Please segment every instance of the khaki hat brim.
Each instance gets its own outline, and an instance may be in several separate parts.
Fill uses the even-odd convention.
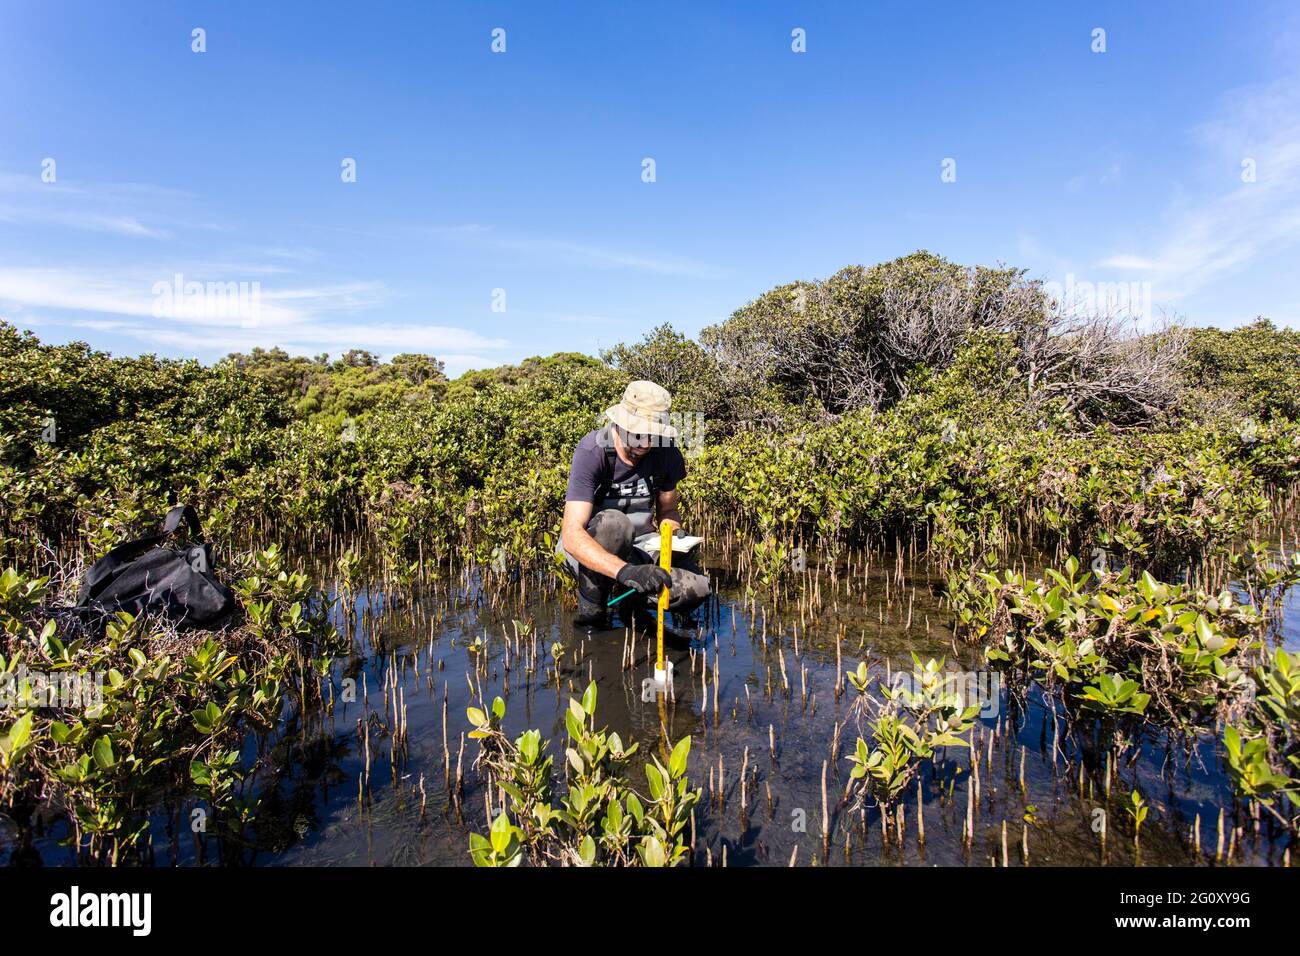
[[[650,434],[672,439],[677,437],[678,433],[677,429],[670,425],[636,415],[620,403],[606,410],[604,416],[626,430],[634,434]]]

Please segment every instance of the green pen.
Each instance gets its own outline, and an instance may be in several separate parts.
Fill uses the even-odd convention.
[[[607,602],[607,607],[611,607],[630,595],[637,592],[634,588]]]

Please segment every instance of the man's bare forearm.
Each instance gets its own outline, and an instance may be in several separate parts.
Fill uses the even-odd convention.
[[[562,542],[566,551],[580,564],[595,572],[614,579],[627,562],[608,552],[582,527],[566,529],[562,534]]]

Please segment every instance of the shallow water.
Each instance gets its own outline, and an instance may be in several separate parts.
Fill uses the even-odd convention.
[[[249,739],[245,749],[249,764],[262,755],[255,786],[261,794],[258,847],[218,849],[210,837],[202,849],[187,831],[179,841],[155,837],[156,863],[241,862],[262,865],[468,865],[468,832],[487,826],[483,787],[472,765],[478,743],[465,739],[471,677],[480,683],[484,700],[504,696],[508,735],[536,726],[560,754],[567,701],[594,679],[598,689],[597,721],[664,759],[670,742],[692,735],[688,777],[706,791],[697,809],[694,865],[787,865],[790,861],[828,865],[1001,864],[1005,821],[1008,863],[1020,866],[1026,835],[1030,865],[1213,863],[1219,807],[1233,815],[1229,786],[1207,737],[1190,756],[1150,742],[1120,766],[1108,800],[1101,790],[1102,769],[1091,750],[1078,754],[1052,756],[1052,717],[1035,698],[1021,714],[1002,693],[975,730],[981,756],[994,729],[1003,728],[981,773],[974,845],[963,846],[970,761],[966,748],[951,748],[921,775],[925,843],[918,841],[916,785],[905,801],[903,839],[883,840],[879,813],[840,805],[857,730],[854,689],[846,682],[836,695],[836,634],[840,635],[841,670],[853,670],[861,659],[878,675],[912,668],[911,653],[978,669],[979,651],[951,644],[948,614],[939,597],[940,577],[916,567],[899,590],[890,563],[831,596],[829,578],[820,577],[824,606],[820,621],[801,624],[797,606],[777,618],[748,603],[722,569],[710,568],[720,595],[700,615],[693,647],[669,650],[677,675],[673,699],[662,708],[641,701],[641,681],[649,675],[652,633],[637,632],[635,666],[623,669],[624,629],[589,634],[571,627],[572,613],[553,600],[501,608],[473,589],[449,608],[431,601],[387,605],[377,593],[357,597],[352,615],[335,612],[336,625],[354,638],[353,657],[333,669],[334,711],[293,716],[273,739]],[[1281,842],[1255,830],[1243,813],[1234,863],[1280,864]],[[383,687],[392,680],[406,706],[408,751],[394,768],[386,728],[392,712]],[[1136,851],[1124,806],[1135,784],[1152,807]],[[1283,636],[1289,649],[1300,648],[1300,593],[1289,594]],[[517,639],[525,659],[531,647],[543,661],[529,678],[516,649],[515,619],[528,619],[537,637]],[[57,829],[37,842],[46,864],[71,862]],[[369,797],[357,799],[365,762],[357,721],[370,720]],[[822,854],[822,766],[826,766],[830,853]],[[752,774],[742,823],[740,772],[747,747]],[[558,680],[549,668],[549,647],[564,644]],[[1204,853],[1196,854],[1188,835],[1198,813]],[[1103,848],[1096,829],[1099,811],[1107,813],[1109,835]],[[356,680],[357,701],[343,701],[344,677]],[[457,801],[451,795],[460,762],[464,785]],[[778,655],[783,653],[789,687],[783,694]],[[633,764],[630,779],[644,792],[644,774]],[[838,755],[831,753],[836,724],[842,727]],[[895,603],[884,607],[886,586]]]

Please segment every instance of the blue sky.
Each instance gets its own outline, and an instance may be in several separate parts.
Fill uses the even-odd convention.
[[[668,322],[692,335],[774,285],[927,249],[966,264],[1014,264],[1049,282],[1146,282],[1153,308],[1195,324],[1235,325],[1259,314],[1300,326],[1300,17],[1289,4],[571,3],[0,3],[0,316],[52,342],[80,339],[118,354],[156,353],[213,360],[230,351],[277,344],[297,353],[430,351],[457,372],[565,349],[594,352]],[[159,305],[178,274],[187,282],[247,283],[257,308],[221,306],[197,313]],[[206,53],[192,52],[192,30],[206,30]],[[806,30],[806,53],[791,50],[793,29]],[[491,51],[493,29],[505,29],[506,52]],[[343,159],[356,160],[356,182],[342,182]],[[941,181],[943,160],[955,159],[956,181]],[[1094,28],[1105,29],[1105,53],[1092,52]],[[655,182],[642,181],[644,158],[655,160]],[[1243,160],[1254,160],[1254,182],[1243,182]]]

